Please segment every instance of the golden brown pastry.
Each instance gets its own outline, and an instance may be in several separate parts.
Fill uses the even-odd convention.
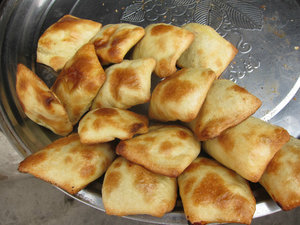
[[[92,109],[98,108],[109,107],[114,107],[124,109],[130,108],[132,106],[144,103],[149,101],[151,95],[150,91],[151,85],[151,75],[154,69],[155,65],[155,60],[152,58],[143,58],[145,59],[129,60],[125,60],[121,63],[113,65],[106,69],[105,72],[107,77],[106,81],[96,97],[92,105]]]
[[[205,100],[197,117],[192,121],[188,125],[194,132],[199,141],[204,141],[216,137],[223,131],[230,127],[234,126],[238,124],[253,114],[261,105],[261,101],[256,97],[250,93],[245,89],[237,85],[233,82],[228,80],[221,79],[219,80],[215,80],[209,90]]]
[[[102,65],[112,63],[118,63],[122,62],[124,57],[129,50],[144,36],[145,32],[142,27],[126,23],[121,23],[119,24],[109,24],[101,28],[99,32],[92,38],[90,42],[94,43],[97,54],[102,64]]]
[[[36,177],[55,185],[63,189],[71,194],[75,194],[78,192],[90,183],[100,177],[106,170],[112,162],[115,156],[114,152],[109,143],[90,145],[85,145],[80,142],[78,134],[73,134],[71,135],[57,140],[52,143],[41,150],[29,156],[23,161],[20,164],[18,169],[20,172],[29,173]]]
[[[186,122],[193,120],[197,115],[206,97],[208,91],[211,85],[215,79],[215,75],[213,71],[209,69],[191,68],[184,68],[174,73],[172,76],[168,77],[159,83],[155,88],[152,93],[149,110],[149,116],[150,118],[162,121],[171,121],[180,120]]]
[[[122,156],[130,161],[143,166],[153,172],[172,177],[176,177],[181,174],[186,167],[197,157],[200,152],[200,144],[195,138],[192,132],[188,129],[180,126],[172,125],[161,125],[154,128],[150,127],[149,132],[125,141],[121,141],[117,146],[116,153]]]
[[[89,108],[93,100],[97,94],[100,88],[104,82],[106,77],[103,69],[97,57],[93,44],[87,44],[80,48],[73,58],[68,61],[54,83],[52,89],[61,101],[66,109],[69,116],[70,120],[73,125],[77,123],[81,117]]]
[[[148,132],[148,121],[147,117],[143,116],[127,110],[114,108],[99,108],[101,109],[96,109],[89,112],[80,120],[78,128],[78,132],[80,137],[81,142],[86,144],[107,142],[113,140],[117,138],[124,140],[131,138],[136,134],[142,134]]]
[[[146,214],[157,217],[161,217],[166,213],[172,211],[176,203],[177,189],[176,179],[153,173],[142,167],[126,160],[119,156],[108,169],[105,176],[102,188],[102,196],[105,212],[110,215],[115,215],[122,216],[140,214]]]
[[[273,199],[284,210],[290,210],[299,206],[300,206],[300,172],[300,140],[290,136],[290,141],[283,146],[275,155],[273,159],[272,159],[259,182],[261,183]]]
[[[138,43],[134,49],[133,54],[133,59],[143,58],[150,57],[154,58],[157,62],[155,69],[155,73],[160,77],[166,77],[172,75],[176,70],[176,61],[185,50],[189,47],[192,42],[194,38],[194,34],[191,32],[176,26],[161,23],[148,25],[145,29],[145,35],[142,40]]]
[[[24,112],[31,120],[49,129],[55,133],[61,135],[66,135],[72,131],[73,127],[68,117],[68,115],[65,109],[58,98],[35,73],[22,64],[18,64],[17,68],[16,81],[16,90],[19,101]]]
[[[248,184],[247,181],[231,170],[228,169],[213,160],[201,157],[194,160],[191,164],[178,178],[179,189],[185,214],[188,221],[192,224],[223,223],[235,223],[250,224],[256,208],[256,201]]]
[[[48,28],[42,35],[39,39],[38,43],[37,52],[37,62],[42,63],[51,67],[57,71],[63,68],[65,64],[68,60],[72,58],[79,48],[85,44],[98,32],[102,25],[100,23],[85,19],[78,18],[70,15],[65,15],[59,20]]]
[[[218,78],[221,74],[227,67],[236,55],[238,51],[233,45],[222,37],[212,28],[208,26],[195,23],[190,23],[181,27],[187,30],[194,33],[195,37],[194,41],[186,51],[182,54],[178,60],[177,64],[181,67],[198,67],[209,68],[213,70]]]
[[[228,129],[223,132],[216,138],[203,142],[203,146],[207,153],[209,154],[218,161],[227,167],[235,171],[247,180],[254,182],[258,182],[268,164],[276,153],[285,143],[289,141],[290,136],[286,130],[280,127],[268,123],[254,117],[250,117],[234,127]]]

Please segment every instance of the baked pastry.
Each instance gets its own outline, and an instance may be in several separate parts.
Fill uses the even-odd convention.
[[[98,32],[102,25],[100,23],[85,19],[83,19],[69,15],[65,15],[55,23],[48,28],[42,35],[38,40],[37,55],[37,62],[47,65],[51,67],[56,71],[62,69],[67,61],[72,58],[79,48],[85,44]]]
[[[194,39],[194,34],[187,30],[175,26],[162,23],[148,25],[145,29],[145,35],[141,41],[135,46],[133,53],[133,59],[144,58],[150,57],[154,58],[157,62],[155,69],[155,73],[160,77],[166,77],[172,75],[176,70],[176,61],[180,56],[190,45]]]
[[[191,68],[184,68],[174,73],[172,76],[168,77],[159,83],[155,88],[152,93],[149,110],[149,117],[161,121],[171,121],[180,120],[186,122],[193,120],[197,115],[206,97],[208,91],[211,85],[215,79],[215,75],[213,71],[209,69]]]
[[[299,176],[300,154],[300,140],[290,136],[290,141],[283,146],[275,155],[269,164],[263,175],[259,181],[267,191],[273,199],[284,210],[290,210],[300,206],[300,180]]]
[[[143,37],[145,33],[144,28],[134,25],[126,23],[122,23],[118,24],[109,24],[101,28],[99,32],[92,38],[90,42],[92,42],[95,46],[96,52],[100,60],[102,65],[105,65],[111,63],[118,63],[122,62],[124,57],[129,50]]]
[[[65,109],[58,98],[36,74],[22,64],[18,64],[17,68],[16,81],[16,91],[19,101],[24,112],[30,119],[38,124],[47,128],[59,135],[66,135],[72,131],[73,127],[68,117],[68,115]]]
[[[214,160],[201,157],[193,161],[189,166],[178,178],[179,189],[185,214],[188,221],[192,224],[223,223],[235,223],[250,224],[256,208],[256,201],[249,186],[247,181],[233,171],[226,168],[221,165]]]
[[[189,129],[175,125],[161,125],[154,128],[150,127],[149,132],[145,134],[140,135],[128,140],[122,141],[116,146],[116,153],[122,156],[130,161],[143,166],[152,172],[172,177],[176,177],[181,174],[186,167],[197,157],[200,152],[200,143],[195,138],[193,134]]]
[[[245,89],[239,86],[230,80],[219,79],[214,81],[210,89],[209,90],[205,100],[197,117],[192,121],[188,125],[194,132],[199,141],[204,141],[216,137],[223,131],[230,127],[234,126],[238,124],[256,112],[261,105],[261,101],[256,97],[250,93]]]
[[[176,179],[153,173],[143,167],[128,161],[122,157],[118,157],[108,169],[105,176],[102,188],[102,198],[106,214],[113,215],[122,216],[140,214],[146,214],[157,217],[161,217],[166,213],[172,211],[176,203],[177,191],[177,186]]]
[[[63,69],[60,73],[52,87],[52,89],[61,101],[66,109],[69,116],[70,120],[73,125],[77,123],[81,117],[89,108],[93,100],[97,94],[100,88],[104,82],[106,77],[103,69],[97,57],[93,44],[86,44],[78,50],[78,51],[66,64]]]
[[[247,180],[254,182],[258,182],[267,166],[277,151],[279,151],[284,144],[289,141],[290,137],[288,133],[285,129],[268,123],[254,117],[250,117],[234,127],[228,129],[223,132],[217,137],[203,142],[203,146],[206,152],[218,161],[227,167],[235,171]]]
[[[80,120],[78,128],[78,132],[82,143],[90,144],[95,143],[101,143],[111,141],[117,138],[124,140],[131,138],[136,134],[142,134],[148,132],[148,119],[144,116],[135,113],[127,110],[115,108],[100,108],[88,112],[84,117]]]
[[[183,25],[182,28],[194,33],[195,37],[194,41],[190,46],[180,57],[177,62],[178,66],[183,67],[196,67],[209,68],[213,70],[218,78],[221,74],[227,67],[236,55],[238,51],[232,44],[218,34],[213,28],[208,26],[195,23],[188,23],[190,24]]]
[[[59,139],[55,141],[41,150],[29,156],[21,162],[18,169],[20,172],[29,173],[43,180],[59,187],[71,194],[75,194],[78,192],[90,183],[100,177],[106,170],[112,162],[115,156],[114,152],[109,143],[93,145],[85,145],[81,143],[78,134],[71,134],[70,136]]]
[[[151,95],[150,91],[151,85],[151,75],[154,69],[156,61],[152,58],[142,58],[144,59],[130,60],[125,60],[121,63],[113,65],[106,69],[105,72],[107,77],[106,81],[96,97],[92,105],[92,109],[98,108],[109,107],[114,107],[124,109],[130,108],[132,106],[144,103],[149,101]]]

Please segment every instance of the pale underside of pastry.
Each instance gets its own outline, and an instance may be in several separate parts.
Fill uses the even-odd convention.
[[[227,129],[217,137],[203,142],[203,146],[208,154],[227,167],[235,171],[247,180],[254,182],[260,181],[259,180],[267,166],[275,154],[285,143],[289,141],[290,136],[286,130],[282,128],[263,121],[257,118],[250,117],[234,127]]]
[[[72,58],[79,48],[85,44],[98,32],[102,25],[100,23],[85,19],[83,19],[69,15],[65,15],[59,20],[48,28],[42,35],[39,39],[38,43],[37,52],[37,62],[42,63],[51,67],[56,71],[62,69],[67,61]]]
[[[92,105],[92,109],[98,108],[111,107],[115,107],[125,109],[129,108],[135,105],[146,103],[150,100],[151,92],[150,94],[151,82],[151,75],[154,69],[156,63],[153,58],[142,58],[144,59],[130,60],[125,60],[119,64],[115,64],[106,69],[105,71],[107,78],[104,84],[94,100]]]
[[[161,121],[173,121],[178,120],[188,122],[194,119],[197,115],[205,99],[209,89],[211,85],[215,79],[215,75],[213,71],[209,69],[191,68],[184,68],[174,73],[172,76],[168,77],[159,83],[155,88],[152,93],[149,110],[149,117]]]
[[[90,144],[93,143],[101,143],[111,141],[117,138],[123,140],[131,138],[136,134],[142,134],[148,132],[148,121],[147,117],[138,114],[127,110],[115,108],[99,108],[89,112],[80,120],[78,128],[78,132],[82,143]]]
[[[40,125],[45,127],[49,129],[55,133],[61,135],[66,135],[72,131],[73,127],[68,117],[68,115],[65,109],[58,98],[36,74],[22,64],[18,64],[17,68],[16,83],[16,91],[19,101],[24,112],[30,119]]]
[[[233,82],[229,80],[220,79],[214,81],[209,91],[197,117],[192,121],[188,125],[194,132],[199,141],[204,141],[216,137],[222,133],[225,130],[230,127],[234,126],[238,124],[256,112],[261,105],[261,101],[256,97],[250,93],[245,89],[237,85]]]
[[[164,125],[156,127],[155,129],[150,127],[150,131],[148,133],[140,135],[128,140],[120,142],[117,146],[116,153],[135,163],[143,166],[153,172],[172,177],[176,177],[181,174],[186,167],[197,157],[200,152],[200,144],[189,129],[175,125]]]
[[[176,179],[153,173],[143,167],[130,162],[119,156],[108,169],[105,176],[102,188],[102,196],[105,212],[110,215],[115,215],[122,216],[140,214],[146,214],[157,217],[161,217],[166,213],[172,211],[176,203],[177,191],[177,186]]]
[[[188,23],[190,24],[183,25],[182,28],[194,33],[195,37],[194,41],[186,51],[182,54],[178,60],[177,64],[181,67],[196,67],[209,68],[213,70],[218,78],[227,67],[236,55],[238,51],[232,44],[218,34],[213,28],[208,26],[195,23]]]
[[[148,25],[145,29],[145,35],[139,43],[135,47],[133,53],[133,59],[143,58],[150,57],[154,58],[157,62],[155,69],[155,73],[160,77],[166,77],[172,75],[176,70],[176,63],[181,54],[189,47],[192,42],[194,38],[194,34],[187,30],[175,26],[162,23]]]
[[[231,170],[224,167],[215,161],[204,157],[200,157],[193,161],[189,166],[178,178],[179,189],[185,214],[188,221],[192,224],[223,223],[235,223],[250,224],[256,208],[256,201],[246,180]]]
[[[90,42],[92,42],[95,46],[96,52],[102,64],[105,65],[111,63],[118,63],[122,62],[124,57],[129,50],[143,37],[145,33],[144,28],[134,25],[126,23],[121,23],[119,24],[109,24],[101,28],[99,32],[92,38]]]
[[[52,143],[41,150],[29,156],[23,161],[20,164],[18,170],[21,172],[32,174],[34,176],[59,187],[71,194],[75,194],[78,192],[90,183],[100,177],[106,170],[112,162],[115,156],[115,154],[112,148],[108,143],[92,145],[85,145],[81,143],[78,134],[73,134],[71,135],[57,140]]]
[[[63,69],[60,73],[52,87],[52,89],[61,101],[66,109],[69,116],[70,120],[73,125],[77,123],[81,117],[91,106],[92,102],[106,78],[105,73],[101,65],[95,52],[94,44],[86,44],[80,48],[77,52],[66,64]]]
[[[284,210],[290,210],[299,206],[300,206],[300,147],[300,140],[290,136],[290,141],[283,146],[275,155],[269,164],[260,181],[259,181],[264,187],[273,199]]]

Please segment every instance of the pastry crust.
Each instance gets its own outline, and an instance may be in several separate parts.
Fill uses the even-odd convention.
[[[243,121],[256,112],[261,105],[262,104],[260,100],[245,89],[237,85],[233,82],[228,80],[220,79],[214,81],[209,91],[197,117],[194,120],[187,124],[194,132],[199,141],[204,141],[219,136],[223,131],[238,124]]]
[[[39,39],[38,43],[37,52],[37,62],[42,63],[51,67],[56,71],[62,69],[67,61],[72,58],[79,48],[85,44],[98,32],[102,25],[100,23],[85,19],[83,19],[69,15],[65,15],[55,23],[48,28],[42,35]]]
[[[258,182],[267,166],[273,157],[290,138],[288,132],[282,128],[268,123],[254,117],[250,117],[236,126],[226,130],[216,138],[203,142],[203,147],[208,154],[227,167],[235,171],[247,180],[254,182]]]
[[[176,62],[180,56],[190,45],[194,39],[194,34],[187,30],[175,26],[162,23],[148,25],[145,29],[145,35],[141,41],[135,46],[133,53],[133,59],[143,58],[150,57],[154,58],[157,62],[155,69],[155,73],[160,77],[166,77],[172,75],[176,70]]]
[[[217,79],[227,67],[233,59],[238,52],[238,51],[232,44],[222,37],[212,28],[208,26],[195,23],[189,23],[181,27],[187,30],[194,33],[195,37],[194,41],[186,51],[182,54],[178,60],[177,65],[180,67],[194,67],[211,68],[216,74]]]
[[[256,208],[256,201],[249,186],[247,181],[237,174],[229,169],[225,168],[214,160],[202,157],[200,157],[193,161],[189,166],[178,178],[179,189],[185,214],[187,219],[192,224],[223,223],[235,223],[250,224]]]
[[[159,83],[155,88],[152,93],[149,110],[149,117],[161,121],[173,121],[178,120],[188,122],[194,119],[197,115],[206,97],[208,91],[211,85],[215,79],[215,75],[213,71],[209,69],[191,68],[184,68],[174,73],[172,76],[168,77]]]
[[[66,135],[72,131],[73,127],[70,121],[67,113],[60,101],[57,97],[35,73],[22,64],[18,64],[17,68],[16,83],[16,90],[19,101],[25,114],[33,121],[40,125],[45,127],[49,129],[53,132],[59,135]]]
[[[106,81],[103,86],[99,91],[92,105],[92,109],[108,107],[114,107],[118,108],[125,109],[129,108],[135,105],[146,103],[150,100],[151,92],[150,94],[151,82],[151,75],[154,69],[156,61],[152,58],[142,58],[144,59],[130,60],[125,60],[121,63],[113,65],[106,69],[105,72],[107,77]]]
[[[105,73],[97,57],[93,44],[86,44],[78,50],[78,51],[66,64],[53,85],[52,89],[59,98],[63,104],[66,109],[69,116],[70,120],[73,125],[77,123],[81,117],[90,107],[101,86],[102,86],[106,78]]]
[[[115,154],[112,148],[108,143],[93,145],[85,145],[81,143],[78,134],[73,134],[71,135],[57,140],[52,143],[41,150],[29,156],[23,161],[20,164],[18,169],[20,172],[29,173],[36,177],[59,187],[71,194],[75,194],[78,192],[90,183],[100,177],[106,170],[112,162],[115,156]]]
[[[145,33],[144,28],[134,25],[126,23],[122,23],[118,24],[109,24],[101,28],[99,32],[89,41],[95,45],[96,52],[100,60],[102,65],[105,65],[111,63],[118,63],[122,62],[124,57],[131,48],[143,37]]]
[[[299,170],[300,168],[300,140],[290,136],[290,141],[283,146],[275,155],[273,159],[272,159],[259,182],[261,183],[273,199],[284,210],[290,210],[300,206],[300,192],[299,188],[300,184]]]
[[[197,157],[200,152],[200,143],[195,138],[193,134],[189,129],[175,125],[162,125],[160,126],[150,127],[149,132],[125,141],[121,141],[117,146],[116,153],[122,156],[130,161],[143,166],[152,172],[172,177],[176,177],[181,174],[186,167]]]
[[[134,113],[130,111],[121,109],[113,108],[99,108],[101,109],[96,109],[89,112],[83,117],[79,123],[78,130],[79,135],[82,143],[90,144],[95,143],[102,143],[114,140],[116,138],[123,140],[130,139],[136,134],[142,134],[148,132],[148,121],[147,117]]]
[[[105,176],[102,188],[102,196],[105,212],[110,215],[124,216],[128,215],[145,214],[157,217],[161,217],[166,213],[172,211],[176,203],[177,191],[177,184],[176,179],[153,173],[143,167],[128,161],[122,157],[118,157],[108,169]]]

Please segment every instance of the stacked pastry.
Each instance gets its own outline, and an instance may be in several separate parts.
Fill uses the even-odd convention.
[[[220,223],[233,222],[250,224],[257,204],[247,181],[260,182],[285,211],[300,205],[299,179],[297,170],[300,159],[300,141],[291,137],[285,129],[265,122],[252,116],[261,105],[261,101],[245,89],[230,81],[218,78],[237,54],[237,49],[210,27],[198,24],[187,24],[181,27],[165,24],[152,24],[144,28],[129,24],[110,24],[103,27],[97,22],[66,15],[46,30],[39,40],[37,51],[37,62],[45,64],[60,72],[52,87],[48,88],[39,77],[21,63],[17,67],[16,88],[20,103],[26,115],[32,120],[59,135],[70,135],[57,140],[36,153],[27,157],[19,166],[19,171],[28,173],[58,186],[72,194],[76,193],[105,173],[102,191],[103,202],[107,214],[123,216],[137,214],[147,214],[160,217],[173,210],[177,197],[177,184],[186,217],[193,224]],[[133,106],[143,104],[149,102],[148,116],[130,111]],[[151,84],[152,72],[162,80],[154,88]],[[206,158],[200,155],[201,143],[204,149],[213,159]],[[72,129],[78,123],[78,129]],[[152,120],[149,125],[148,117]]]

